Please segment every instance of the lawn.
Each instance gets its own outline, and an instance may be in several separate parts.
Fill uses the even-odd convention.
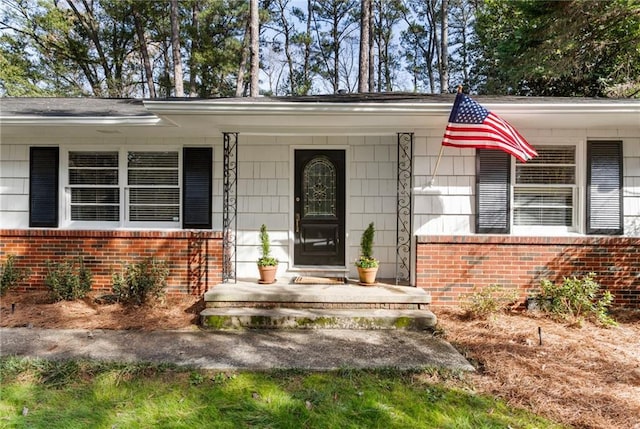
[[[293,371],[253,372],[210,372],[171,366],[136,364],[109,364],[93,362],[57,362],[17,358],[2,358],[0,369],[0,427],[59,428],[244,428],[551,428],[559,426],[523,410],[513,408],[492,397],[473,393],[470,389],[461,388],[460,374],[431,371],[404,372],[395,370],[362,371],[348,370],[321,373]],[[458,387],[448,387],[449,381]]]

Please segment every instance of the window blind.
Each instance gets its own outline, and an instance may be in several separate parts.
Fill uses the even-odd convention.
[[[575,227],[575,200],[577,191],[576,174],[576,147],[572,145],[542,146],[537,147],[538,156],[524,163],[516,161],[513,205],[514,226],[557,226],[571,228]]]
[[[71,151],[68,155],[69,168],[70,206],[70,215],[72,221],[94,221],[111,222],[119,220],[120,213],[120,192],[118,186],[118,152],[88,151]]]
[[[134,222],[179,222],[180,212],[179,165],[178,152],[172,151],[132,151],[127,153],[127,182],[129,187],[128,202],[128,220]]]

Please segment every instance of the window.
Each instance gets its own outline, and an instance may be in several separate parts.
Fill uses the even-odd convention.
[[[178,222],[180,218],[180,196],[178,162],[178,152],[128,152],[127,157],[128,206],[128,222]]]
[[[538,156],[525,163],[517,161],[515,167],[515,180],[513,194],[513,221],[515,226],[554,226],[572,228],[575,220],[576,172],[576,146],[540,146],[536,148]]]
[[[303,208],[303,216],[336,216],[336,197],[335,193],[336,173],[335,167],[331,161],[325,156],[321,156],[313,159],[305,166],[303,173],[303,192],[305,204]]]
[[[118,168],[118,152],[99,152],[71,151],[68,158],[69,172],[70,208],[70,220],[75,221],[120,221],[120,202]]]
[[[170,150],[69,151],[65,157],[68,176],[66,199],[66,224],[79,227],[131,227],[178,228],[185,212],[184,228],[211,228],[212,194],[212,148],[204,148],[186,148],[182,151]],[[189,163],[181,167],[182,157]]]
[[[508,233],[512,231],[528,233],[579,232],[590,234],[623,234],[622,161],[622,141],[590,141],[585,144],[569,145],[541,145],[535,146],[539,156],[525,163],[520,162],[500,151],[483,149],[476,150],[476,233]],[[586,146],[586,158],[583,154]]]

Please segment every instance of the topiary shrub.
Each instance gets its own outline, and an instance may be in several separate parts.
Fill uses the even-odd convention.
[[[122,273],[114,273],[112,277],[112,289],[119,302],[128,305],[142,305],[146,303],[151,299],[159,300],[164,297],[169,273],[169,269],[164,261],[158,261],[154,258],[150,258],[134,264],[126,264],[123,269]]]
[[[374,268],[379,266],[379,261],[373,257],[373,246],[374,242],[375,230],[374,224],[375,223],[371,222],[362,234],[360,244],[360,256],[355,262],[355,266],[362,268]]]
[[[257,264],[259,267],[274,266],[278,266],[278,261],[275,257],[271,256],[270,249],[270,239],[266,225],[262,223],[260,230],[259,237],[261,245],[261,257],[257,260]]]
[[[596,273],[589,273],[580,279],[576,277],[565,277],[562,283],[556,284],[546,279],[541,281],[540,291],[536,297],[539,309],[557,319],[580,325],[585,318],[591,319],[605,326],[617,325],[615,321],[607,312],[615,297],[608,291],[601,291],[601,287],[594,279]]]
[[[30,276],[31,270],[27,268],[23,269],[15,267],[15,256],[8,253],[6,261],[0,264],[0,296],[3,296],[9,289],[13,288]]]
[[[59,263],[46,262],[47,270],[47,274],[45,278],[45,284],[49,290],[51,298],[56,302],[64,300],[69,301],[84,298],[91,289],[92,281],[92,273],[84,264],[83,257],[77,257],[77,263],[72,261],[66,261]]]

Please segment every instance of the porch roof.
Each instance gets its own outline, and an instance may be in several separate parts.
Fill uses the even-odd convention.
[[[28,127],[36,125],[51,126],[93,126],[107,127],[102,132],[109,132],[109,127],[154,126],[180,128],[183,135],[214,135],[225,131],[252,134],[326,134],[330,135],[349,134],[389,134],[433,128],[442,129],[445,125],[456,94],[391,93],[339,94],[290,97],[224,98],[201,99],[197,98],[139,99],[71,98],[0,98],[0,126]],[[507,119],[517,127],[528,128],[549,127],[570,128],[640,128],[640,99],[620,99],[533,97],[474,96],[482,105]]]

